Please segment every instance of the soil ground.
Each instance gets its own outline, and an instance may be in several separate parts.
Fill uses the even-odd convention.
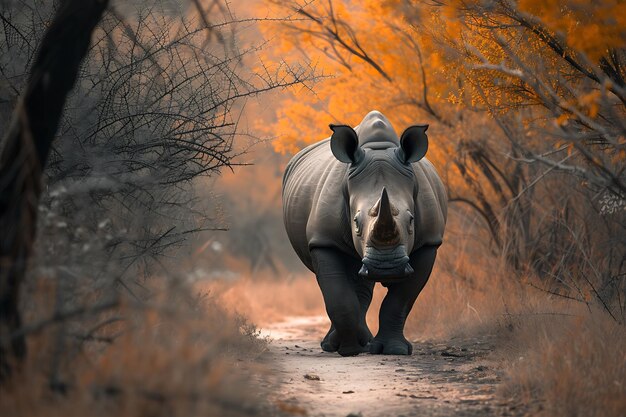
[[[270,349],[265,359],[280,380],[280,389],[272,393],[272,401],[287,414],[315,416],[367,417],[390,416],[508,416],[524,414],[510,404],[500,402],[496,396],[496,388],[500,379],[495,364],[487,356],[494,348],[492,339],[455,338],[445,341],[413,341],[414,351],[412,356],[390,356],[363,354],[355,357],[342,357],[335,353],[325,353],[318,344],[328,327],[328,318],[320,316],[307,317],[293,317],[266,327],[262,333],[271,338]]]

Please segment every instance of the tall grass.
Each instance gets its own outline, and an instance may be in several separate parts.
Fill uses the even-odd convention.
[[[118,307],[91,317],[83,316],[50,325],[29,337],[29,355],[22,368],[8,384],[0,388],[0,416],[47,416],[240,416],[266,413],[271,406],[263,401],[263,391],[251,380],[262,377],[262,369],[252,360],[266,349],[266,342],[259,338],[253,326],[228,314],[211,298],[194,297],[186,288],[161,282],[152,286],[160,295],[143,304],[131,299],[122,300]],[[50,317],[46,299],[52,298],[50,291],[42,291],[45,286],[34,295],[39,307],[30,312],[29,322]],[[102,323],[94,327],[93,322]]]
[[[501,397],[516,399],[520,403],[530,405],[530,409],[542,416],[626,416],[626,328],[611,319],[606,312],[598,308],[591,312],[580,309],[570,309],[571,316],[562,315],[542,316],[519,316],[514,322],[514,329],[509,334],[504,348],[499,351],[506,377],[500,388]]]
[[[201,282],[198,286],[202,291],[206,291],[230,312],[242,315],[261,327],[283,320],[290,316],[303,316],[324,315],[325,311],[321,293],[313,274],[306,274],[295,276],[286,274],[282,277],[266,273],[261,273],[254,276],[245,276],[235,281],[223,279]]]

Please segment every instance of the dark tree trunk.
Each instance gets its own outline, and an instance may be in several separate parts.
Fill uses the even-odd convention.
[[[26,354],[25,336],[16,336],[15,332],[21,325],[19,306],[20,289],[34,238],[37,215],[37,208],[41,190],[41,175],[57,130],[68,94],[75,84],[81,62],[87,53],[92,33],[108,4],[108,0],[61,0],[59,7],[43,39],[31,70],[25,90],[13,113],[12,122],[4,136],[0,157],[0,382],[10,375],[12,365],[19,362]]]

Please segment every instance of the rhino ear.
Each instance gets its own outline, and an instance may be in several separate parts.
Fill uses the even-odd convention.
[[[331,150],[333,154],[339,161],[347,163],[355,163],[360,160],[363,150],[359,147],[357,134],[350,126],[344,125],[336,125],[330,124],[329,127],[333,132],[330,141]]]
[[[420,161],[425,155],[428,148],[428,138],[425,131],[428,129],[428,125],[415,125],[407,128],[403,133],[400,140],[399,157],[405,163],[410,163]]]

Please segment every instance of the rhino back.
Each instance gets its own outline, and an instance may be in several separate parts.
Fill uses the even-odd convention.
[[[424,246],[432,245],[437,246],[442,243],[445,226],[447,218],[447,196],[444,185],[432,163],[425,158],[412,164],[413,169],[418,186],[418,192],[416,200],[415,227],[415,241],[414,250]]]
[[[347,178],[347,165],[336,160],[330,150],[329,138],[304,149],[294,156],[287,166],[283,180],[283,219],[289,239],[299,257],[308,268],[313,270],[310,253],[312,247],[334,247],[351,255],[355,254],[351,236],[346,204],[343,194]]]

